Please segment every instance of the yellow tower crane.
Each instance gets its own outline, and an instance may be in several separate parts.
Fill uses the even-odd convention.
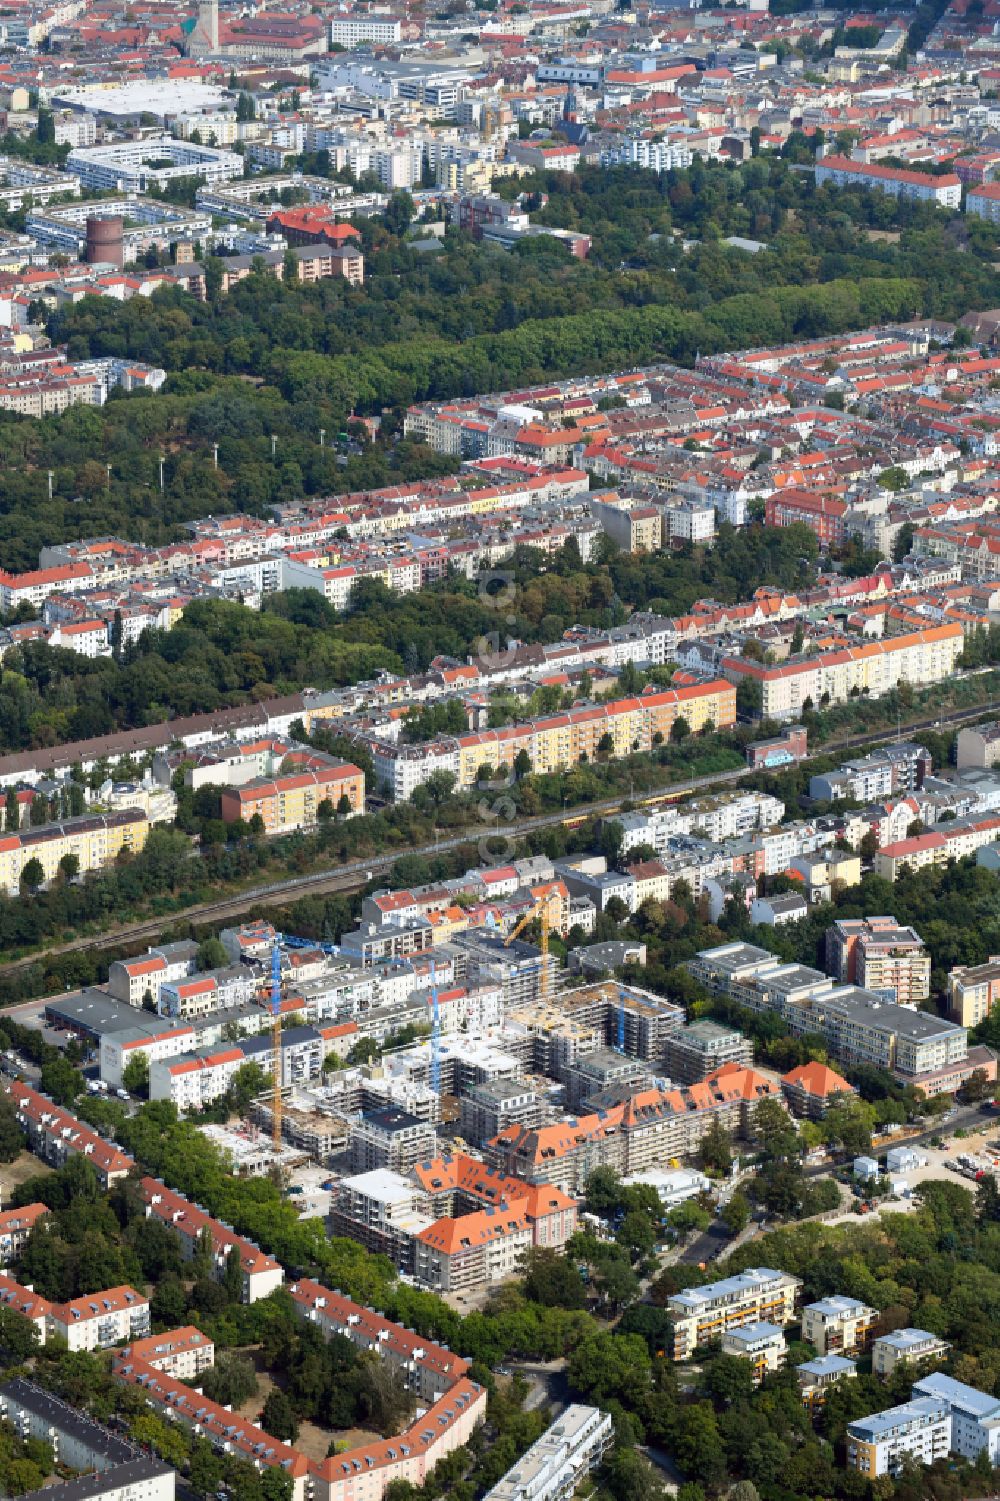
[[[518,922],[504,941],[505,946],[511,944],[527,926],[537,918],[540,922],[541,932],[540,945],[542,957],[542,965],[539,990],[540,999],[543,1004],[547,1002],[549,990],[549,940],[551,915],[550,910],[554,901],[561,901],[561,892],[554,889],[542,896],[535,904]]]

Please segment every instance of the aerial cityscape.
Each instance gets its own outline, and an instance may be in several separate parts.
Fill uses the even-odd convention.
[[[0,1498],[96,1501],[973,1501],[1000,1491],[1000,0],[508,0],[5,0],[0,9]]]

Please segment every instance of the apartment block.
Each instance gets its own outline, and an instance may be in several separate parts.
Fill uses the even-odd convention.
[[[745,681],[756,683],[760,688],[762,717],[781,721],[800,718],[803,709],[823,703],[845,703],[855,696],[881,697],[904,681],[921,685],[944,680],[954,673],[956,660],[963,650],[963,630],[958,624],[944,624],[878,640],[792,658],[780,665],[768,666],[746,657],[725,657],[721,664],[722,674],[735,684]]]
[[[832,1056],[846,1063],[869,1064],[885,1069],[928,1094],[954,1092],[977,1068],[994,1078],[997,1062],[989,1050],[978,1048],[970,1052],[965,1028],[918,1010],[906,1008],[853,985],[836,986],[829,976],[802,965],[780,963],[773,955],[755,946],[737,942],[702,951],[687,964],[693,976],[710,990],[727,995],[752,1011],[778,1013],[794,1034],[817,1033],[824,1036]]]
[[[0,1274],[0,1302],[20,1313],[33,1324],[40,1344],[45,1345],[54,1338],[60,1340],[72,1352],[105,1349],[129,1339],[146,1335],[150,1328],[149,1298],[126,1285],[98,1292],[64,1303],[56,1303],[43,1298],[5,1274]]]
[[[808,1064],[797,1067],[782,1077],[781,1083],[786,1102],[792,1114],[798,1117],[820,1121],[830,1107],[853,1096],[856,1092],[848,1081],[827,1065],[814,1061]]]
[[[0,838],[0,889],[10,896],[20,893],[23,871],[30,861],[38,860],[43,872],[41,884],[47,886],[61,874],[61,862],[68,858],[78,861],[77,873],[82,875],[109,865],[124,851],[138,853],[144,848],[151,825],[145,812],[135,807],[104,814],[86,814],[54,823],[3,834]]]
[[[840,187],[854,186],[881,192],[899,199],[933,203],[941,207],[958,210],[961,205],[962,183],[956,173],[936,175],[870,162],[857,161],[852,158],[831,154],[818,161],[815,168],[816,185]]]
[[[711,1021],[699,1020],[670,1033],[666,1040],[664,1059],[666,1070],[671,1080],[682,1085],[694,1083],[704,1079],[715,1069],[727,1063],[734,1063],[749,1068],[753,1062],[753,1046],[751,1041],[740,1032]]]
[[[570,1501],[586,1475],[597,1467],[615,1440],[611,1416],[597,1408],[573,1404],[566,1408],[544,1433],[486,1495],[483,1501]]]
[[[914,928],[899,925],[893,917],[879,916],[860,919],[840,919],[827,930],[826,941],[827,968],[839,980],[849,982],[903,1005],[916,1005],[928,998],[930,991],[931,958]]]
[[[872,1367],[874,1374],[888,1378],[901,1363],[919,1363],[939,1360],[947,1354],[951,1346],[938,1336],[928,1331],[915,1328],[903,1328],[877,1338],[872,1345]]]
[[[856,1354],[866,1349],[871,1340],[878,1315],[876,1310],[855,1299],[838,1295],[832,1295],[802,1308],[802,1337],[819,1351],[820,1355],[837,1354]]]
[[[52,1304],[49,1316],[50,1333],[64,1341],[70,1351],[91,1351],[105,1348],[147,1335],[150,1329],[149,1299],[129,1286],[121,1286],[59,1304]]]
[[[993,723],[964,728],[959,731],[956,744],[956,763],[959,769],[973,768],[988,769],[1000,762],[1000,722]]]
[[[911,1458],[918,1464],[929,1465],[946,1457],[951,1447],[951,1417],[949,1405],[941,1399],[921,1397],[882,1412],[851,1422],[847,1428],[847,1464],[871,1480],[884,1475],[893,1476],[899,1473],[905,1459]]]
[[[693,1354],[698,1347],[739,1327],[763,1323],[782,1327],[793,1321],[801,1280],[779,1270],[762,1267],[752,1268],[735,1276],[676,1294],[669,1299],[666,1306],[673,1320],[673,1360],[682,1360]]]
[[[248,821],[259,815],[263,821],[266,834],[273,835],[314,827],[319,821],[319,809],[323,803],[329,803],[334,813],[338,812],[344,799],[351,814],[363,813],[365,805],[365,774],[357,767],[344,763],[335,767],[305,770],[285,775],[252,779],[242,786],[225,789],[221,799],[221,815],[225,822]]]
[[[951,1419],[951,1451],[973,1462],[983,1454],[994,1468],[1000,1461],[1000,1399],[958,1381],[940,1372],[934,1372],[914,1382],[913,1397],[946,1403]]]
[[[783,1330],[777,1325],[766,1322],[758,1322],[726,1330],[722,1335],[722,1352],[748,1360],[751,1365],[755,1384],[760,1384],[768,1374],[772,1374],[783,1367],[787,1352]]]
[[[57,1464],[73,1472],[73,1477],[43,1489],[48,1501],[174,1501],[176,1471],[81,1412],[24,1377],[16,1377],[0,1385],[0,1418],[21,1440],[35,1439],[50,1446]],[[37,1499],[43,1491],[32,1493]]]
[[[978,966],[959,966],[950,971],[948,977],[949,1016],[956,1023],[964,1027],[971,1028],[976,1026],[990,1015],[1000,999],[1000,956],[991,956],[989,962]]]
[[[48,1207],[40,1202],[14,1209],[0,1213],[0,1265],[6,1265],[20,1256],[34,1227],[50,1213]]]
[[[112,1373],[117,1380],[140,1388],[148,1405],[194,1428],[218,1450],[236,1455],[262,1469],[279,1466],[290,1477],[292,1501],[306,1501],[310,1465],[305,1456],[227,1408],[216,1403],[180,1380],[137,1357],[131,1349],[125,1349],[114,1356]]]
[[[533,771],[543,773],[569,769],[585,760],[592,761],[604,754],[617,758],[668,741],[674,722],[683,718],[692,732],[702,731],[709,722],[714,728],[730,728],[736,721],[735,687],[722,679],[587,707],[498,729],[414,745],[375,739],[371,743],[377,778],[397,800],[404,800],[436,770],[450,771],[462,791],[474,785],[484,764],[502,774],[510,771],[521,750],[528,755]]]
[[[992,844],[1000,837],[1000,818],[994,814],[984,815],[973,814],[942,823],[930,831],[886,844],[877,853],[874,860],[875,874],[894,882],[905,867],[913,871],[947,864]]]
[[[827,1355],[805,1362],[796,1367],[796,1375],[803,1404],[813,1413],[824,1405],[830,1388],[842,1379],[856,1379],[857,1367],[853,1360],[838,1355]]]
[[[248,1240],[154,1178],[144,1177],[140,1184],[147,1217],[156,1217],[177,1235],[185,1259],[192,1259],[200,1236],[206,1231],[211,1242],[213,1271],[220,1280],[224,1274],[229,1254],[235,1254],[239,1257],[243,1272],[243,1300],[250,1304],[282,1286],[283,1274],[280,1264]]]
[[[213,1341],[195,1326],[184,1326],[132,1342],[132,1354],[156,1369],[181,1381],[192,1382],[215,1363],[215,1347]]]
[[[585,1116],[567,1118],[556,1124],[535,1128],[513,1125],[487,1143],[483,1153],[493,1166],[528,1183],[551,1183],[571,1194],[582,1194],[588,1176],[599,1166],[607,1166],[624,1175],[661,1165],[673,1157],[692,1157],[708,1129],[716,1121],[734,1136],[744,1133],[749,1113],[760,1098],[779,1095],[778,1089],[756,1072],[729,1064],[698,1084],[667,1092],[654,1088],[631,1095],[626,1101]]]
[[[352,1171],[359,1174],[384,1167],[398,1173],[409,1171],[421,1160],[428,1160],[436,1155],[437,1140],[434,1126],[401,1109],[390,1107],[385,1109],[366,1112],[350,1124],[349,1139]]]
[[[103,1190],[107,1191],[113,1183],[127,1176],[135,1164],[132,1158],[61,1107],[55,1105],[48,1097],[17,1081],[11,1081],[2,1087],[13,1103],[19,1124],[26,1134],[32,1151],[54,1168],[59,1168],[72,1156],[80,1155],[92,1165]]]

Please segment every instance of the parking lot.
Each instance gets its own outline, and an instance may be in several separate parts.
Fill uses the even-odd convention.
[[[908,1212],[917,1207],[917,1201],[912,1191],[927,1181],[940,1180],[954,1182],[974,1193],[976,1182],[956,1171],[958,1157],[967,1154],[976,1156],[981,1155],[1000,1162],[1000,1140],[996,1120],[982,1128],[961,1138],[948,1137],[940,1148],[927,1144],[919,1146],[919,1152],[928,1159],[926,1165],[900,1174],[906,1181],[911,1191],[911,1197],[876,1200],[873,1209],[864,1215],[854,1210],[831,1217],[830,1223],[863,1223],[878,1214]]]

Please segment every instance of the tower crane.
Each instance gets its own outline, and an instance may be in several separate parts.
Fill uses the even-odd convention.
[[[552,889],[537,900],[535,904],[518,922],[504,941],[504,946],[509,946],[527,926],[537,918],[540,922],[541,932],[540,946],[542,957],[542,964],[539,989],[540,999],[543,1004],[547,1002],[549,991],[549,941],[551,914],[550,910],[553,902],[560,900],[562,893],[557,889]]]

